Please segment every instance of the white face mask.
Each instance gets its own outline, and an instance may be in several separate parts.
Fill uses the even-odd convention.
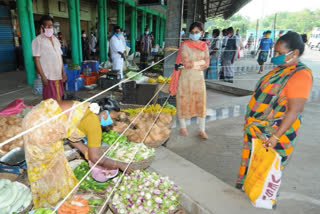
[[[82,37],[86,37],[86,34],[82,34]]]

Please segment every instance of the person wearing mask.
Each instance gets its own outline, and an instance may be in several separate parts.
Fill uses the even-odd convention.
[[[308,67],[299,60],[304,51],[305,45],[300,35],[295,32],[289,32],[278,39],[275,48],[275,52],[274,56],[270,61],[277,66],[261,78],[256,85],[256,88],[247,107],[247,112],[245,117],[244,134],[244,142],[242,156],[236,187],[241,190],[246,179],[249,167],[255,159],[251,159],[253,139],[257,138],[261,140],[264,147],[278,153],[281,157],[280,169],[282,170],[286,167],[295,147],[295,143],[301,123],[301,119],[304,107],[309,97],[313,82],[312,73]],[[276,196],[273,202],[273,206],[276,207]],[[272,161],[267,167],[271,168]],[[282,181],[279,178],[275,178],[278,181]],[[262,200],[260,204],[265,204]],[[275,195],[278,193],[275,190]]]
[[[272,55],[273,41],[270,37],[271,33],[271,31],[266,31],[265,36],[265,37],[261,39],[258,50],[257,51],[256,56],[259,53],[258,59],[257,60],[260,66],[259,72],[257,73],[261,74],[263,72],[264,68],[264,63],[268,60],[268,54],[271,59]],[[270,53],[269,55],[269,51],[270,49]],[[259,52],[260,50],[260,54]]]
[[[205,36],[204,34],[203,39],[202,41],[207,42],[205,43],[209,46],[207,47],[210,47],[210,37],[208,32],[205,32]]]
[[[218,68],[218,64],[220,57],[220,53],[222,46],[220,38],[220,30],[218,29],[214,29],[212,33],[212,37],[213,37],[210,49],[210,67],[208,68],[206,78],[209,79],[214,79],[216,72]]]
[[[207,44],[200,40],[202,35],[204,34],[204,29],[203,24],[199,22],[196,22],[190,25],[189,34],[190,40],[182,42],[177,55],[176,62],[169,88],[170,94],[172,96],[176,95],[177,103],[177,108],[180,125],[180,133],[183,137],[188,135],[186,127],[186,121],[184,120],[194,117],[198,117],[201,138],[207,139],[208,137],[205,131],[206,105],[206,88],[204,79],[203,70],[207,69],[209,65],[209,53]]]
[[[227,29],[228,34],[228,38],[227,43],[222,56],[223,68],[223,78],[225,82],[228,82],[233,83],[234,71],[234,64],[236,55],[238,48],[237,38],[234,34],[234,29],[231,27]]]
[[[34,107],[24,118],[22,124],[23,130],[27,130],[51,118],[64,112],[58,119],[52,121],[30,132],[24,136],[24,144],[28,174],[34,205],[34,208],[53,207],[59,202],[59,200],[65,198],[78,182],[72,170],[69,165],[65,154],[63,145],[64,139],[68,139],[70,144],[79,150],[91,164],[99,162],[97,165],[106,169],[115,169],[119,168],[123,171],[128,165],[105,157],[98,161],[102,155],[101,148],[102,128],[113,124],[113,120],[115,111],[121,108],[115,109],[113,104],[106,103],[100,106],[96,103],[84,103],[80,106],[78,101],[65,100],[58,102],[52,99],[47,99]],[[88,144],[85,146],[82,140],[86,136]],[[129,165],[128,173],[133,170]],[[68,112],[66,111],[73,107],[75,109]]]
[[[62,57],[63,51],[62,53],[60,42],[53,34],[54,34],[53,24],[54,22],[53,18],[47,15],[43,15],[40,20],[42,33],[35,38],[32,42],[31,46],[37,73],[41,78],[43,85],[43,100],[51,98],[58,101],[62,100],[63,95],[64,91],[63,83],[67,80],[67,76],[64,70],[63,62]]]
[[[126,50],[125,44],[124,44],[122,35],[121,34],[120,28],[119,26],[115,26],[114,31],[115,32],[113,36],[111,37],[110,41],[110,45],[112,64],[112,69],[115,70],[119,70],[120,72],[121,78],[123,78],[123,69],[125,56]]]
[[[148,65],[148,57],[151,51],[152,45],[152,39],[149,33],[149,28],[145,28],[145,33],[141,36],[140,41],[140,54],[141,52],[140,61],[140,69],[145,69]]]
[[[85,31],[83,30],[81,34],[81,38],[82,52],[84,62],[85,60],[89,60],[90,58],[90,48],[89,39],[88,39]]]
[[[94,33],[92,32],[91,31],[90,38],[90,49],[93,56],[95,56],[96,52],[97,39]]]

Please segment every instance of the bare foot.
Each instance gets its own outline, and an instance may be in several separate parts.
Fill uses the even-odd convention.
[[[207,134],[203,131],[201,131],[200,134],[201,138],[205,139],[209,139],[208,138]]]
[[[180,134],[183,136],[188,136],[187,129],[183,128],[181,129],[180,130]]]

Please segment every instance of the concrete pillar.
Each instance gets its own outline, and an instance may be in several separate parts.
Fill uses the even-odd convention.
[[[146,27],[146,12],[144,11],[142,11],[141,25],[141,29],[140,29],[141,31],[141,35],[143,35]]]
[[[195,22],[197,6],[197,2],[200,0],[187,0],[188,2],[187,19],[186,30],[185,34],[186,33],[188,37],[189,35],[189,28],[192,23]]]
[[[160,40],[159,42],[160,30],[160,17],[158,16],[156,16],[156,20],[155,33],[155,44],[156,44],[160,45],[159,44]]]
[[[32,5],[32,1],[30,0],[17,0],[17,9],[18,15],[21,34],[22,45],[24,58],[25,69],[26,71],[27,82],[29,85],[33,85],[33,81],[36,76],[35,67],[32,54],[31,45],[32,41],[35,36],[35,32],[33,18]]]
[[[150,33],[151,32],[153,32],[153,15],[151,14],[149,14],[148,25]]]
[[[107,61],[108,57],[107,38],[107,4],[106,0],[98,0],[98,28],[99,40],[100,58],[100,62],[104,62]]]
[[[72,59],[73,63],[80,65],[82,61],[82,57],[81,38],[81,32],[80,19],[79,0],[68,0],[69,23],[70,28],[71,48]]]
[[[133,53],[135,52],[135,43],[137,35],[136,36],[137,31],[136,33],[137,23],[137,11],[136,7],[132,7],[131,10],[131,19],[130,28],[131,26],[130,30],[131,34],[130,32],[130,42],[131,48],[130,52]]]
[[[167,39],[165,43],[165,47],[167,47],[174,46],[178,48],[180,44],[180,37],[182,21],[184,0],[170,0],[167,5],[166,16],[166,20],[168,20],[166,23],[166,31],[165,38],[169,38],[171,39]],[[171,75],[173,71],[176,58],[176,54],[174,54],[174,55],[165,60],[164,67],[164,74],[165,76],[169,76]],[[171,52],[173,51],[167,52],[169,51],[165,51],[165,57],[173,53]]]

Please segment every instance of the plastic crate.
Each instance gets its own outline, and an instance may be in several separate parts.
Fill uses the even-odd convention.
[[[120,80],[118,79],[113,79],[101,78],[98,80],[98,84],[101,89],[106,89],[111,87],[120,82]],[[119,88],[118,87],[115,87],[111,90],[115,90]]]
[[[80,77],[81,71],[80,69],[76,70],[70,70],[67,68],[65,68],[65,70],[68,80],[71,81],[75,80]]]
[[[78,91],[82,88],[84,87],[84,80],[83,78],[79,78],[75,80],[68,80],[66,83],[66,90],[69,91]]]
[[[176,106],[176,97],[174,96],[175,97],[170,96],[167,102],[172,105],[175,106]],[[165,102],[167,99],[167,97],[158,97],[157,103],[161,105],[162,106]]]
[[[99,69],[99,62],[94,60],[87,60],[89,61],[85,61],[81,63],[81,70],[83,70],[87,65],[90,69],[91,68],[92,73],[93,72],[97,72]]]
[[[138,84],[136,85],[137,95],[137,104],[142,105],[146,105],[152,98],[155,94],[157,88],[157,84]]]
[[[124,91],[127,89],[135,89],[136,87],[136,81],[127,81],[129,82],[122,83],[123,92]]]
[[[87,85],[96,84],[97,80],[97,77],[95,76],[85,76],[84,79],[84,85]]]

